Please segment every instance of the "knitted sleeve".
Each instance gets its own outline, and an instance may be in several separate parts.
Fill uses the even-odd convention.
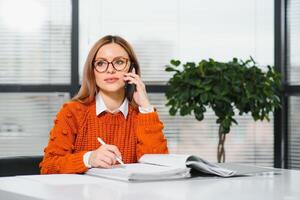
[[[137,159],[139,159],[142,155],[147,154],[163,154],[168,153],[167,140],[166,140],[162,131],[164,127],[162,123],[159,119],[157,112],[156,111],[154,112],[148,113],[146,114],[138,113],[137,120],[137,130],[136,128],[137,134]]]
[[[77,119],[75,116],[79,115],[80,108],[76,109],[70,109],[76,103],[65,103],[61,109],[58,113],[54,121],[54,125],[50,132],[50,137],[48,142],[48,146],[44,150],[45,154],[43,160],[40,164],[41,174],[66,173],[81,173],[86,172],[87,168],[84,164],[83,160],[83,156],[86,151],[79,152],[73,153],[74,149],[74,143],[79,124]]]

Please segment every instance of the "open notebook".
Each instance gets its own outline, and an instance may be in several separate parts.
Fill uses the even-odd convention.
[[[146,154],[139,159],[139,163],[127,164],[125,166],[117,165],[110,169],[94,168],[89,169],[86,173],[88,175],[96,176],[113,179],[128,181],[141,181],[164,180],[170,180],[175,179],[188,178],[192,176],[192,174],[203,175],[210,175],[223,177],[227,177],[245,175],[266,172],[274,171],[274,169],[261,167],[243,165],[226,163],[227,164],[214,164],[207,161],[199,157],[192,155],[166,154]],[[192,171],[197,173],[191,173]]]

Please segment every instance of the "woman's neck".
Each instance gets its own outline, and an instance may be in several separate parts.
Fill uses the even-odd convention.
[[[124,100],[125,95],[125,91],[121,92],[109,93],[103,91],[99,91],[100,94],[103,100],[105,105],[110,111],[114,111],[119,108],[122,104]]]

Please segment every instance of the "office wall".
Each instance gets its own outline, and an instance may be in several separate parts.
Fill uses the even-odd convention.
[[[273,65],[274,40],[273,23],[273,0],[267,0],[262,1],[256,0],[230,0],[226,1],[214,0],[167,0],[163,1],[155,0],[151,1],[141,0],[120,1],[116,0],[80,0],[80,23],[79,42],[80,49],[79,56],[79,71],[82,72],[84,62],[90,48],[96,40],[107,34],[116,34],[124,37],[133,45],[141,64],[143,80],[148,84],[164,85],[171,75],[164,71],[164,67],[173,57],[186,61],[199,61],[210,57],[222,61],[228,61],[234,57],[246,59],[252,56],[264,69],[265,65]],[[205,120],[201,122],[196,121],[193,117],[170,117],[165,106],[166,100],[163,93],[149,93],[152,102],[157,108],[165,127],[165,133],[168,139],[171,152],[178,153],[194,153],[213,161],[216,159],[217,132],[218,128],[215,123],[215,118],[212,112],[208,111],[205,116]],[[227,161],[252,163],[273,166],[273,118],[268,122],[253,122],[250,116],[236,117],[240,125],[234,126],[226,141]]]

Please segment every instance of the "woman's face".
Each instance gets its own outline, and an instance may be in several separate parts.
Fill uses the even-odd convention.
[[[123,79],[124,74],[128,72],[130,64],[129,57],[128,53],[119,45],[115,43],[111,43],[103,46],[99,49],[96,55],[94,62],[93,61],[94,67],[94,72],[97,86],[99,87],[101,91],[111,93],[120,92],[120,94],[123,94],[125,83]],[[107,69],[105,66],[108,64]],[[105,70],[107,71],[102,71]]]

